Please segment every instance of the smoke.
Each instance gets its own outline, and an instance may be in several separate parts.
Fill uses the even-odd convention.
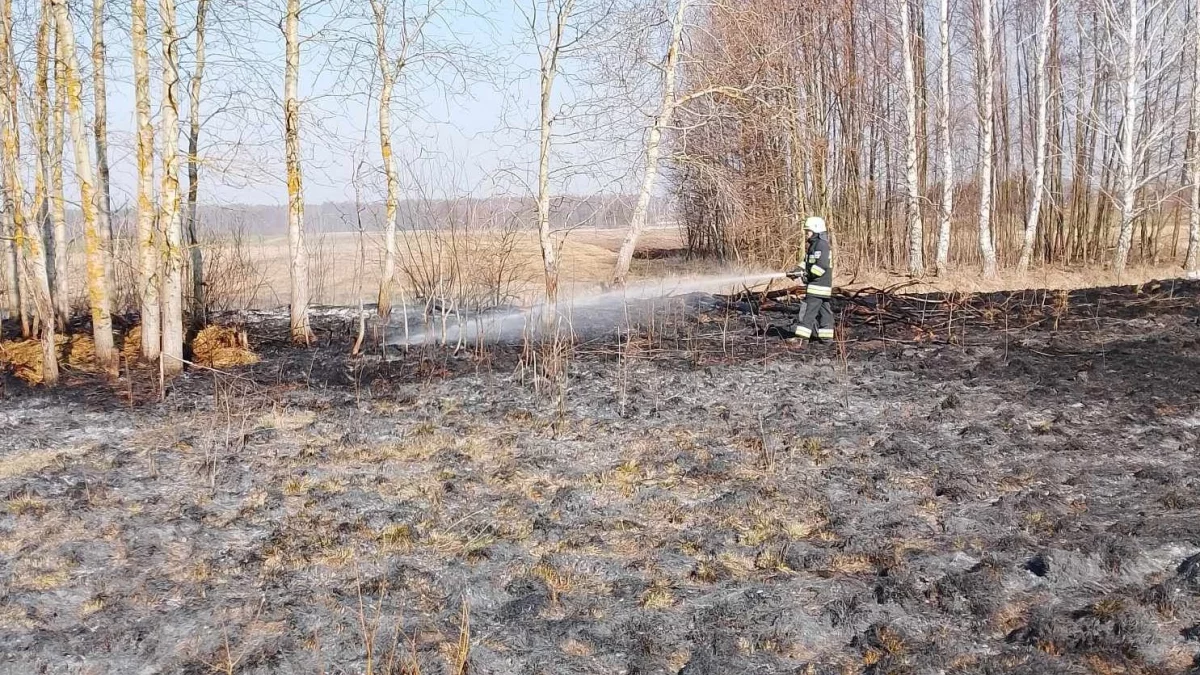
[[[597,293],[561,297],[554,308],[543,302],[524,309],[484,311],[472,313],[454,312],[399,316],[387,328],[387,345],[503,343],[516,343],[528,337],[536,337],[548,326],[567,327],[576,337],[587,338],[618,330],[664,309],[659,300],[676,300],[694,294],[710,294],[735,291],[783,278],[783,273],[755,273],[748,274],[678,277],[670,277],[639,282],[620,289]],[[553,311],[554,317],[546,316]]]

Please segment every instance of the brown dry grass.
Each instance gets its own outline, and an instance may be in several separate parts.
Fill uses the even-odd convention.
[[[7,370],[20,379],[30,384],[37,384],[43,381],[43,360],[41,343],[37,340],[13,340],[0,342],[0,369]],[[98,372],[97,367],[94,342],[91,337],[83,335],[57,335],[55,341],[60,363],[78,371],[89,372]]]
[[[249,348],[248,337],[244,331],[226,326],[208,326],[199,332],[193,340],[192,347],[196,362],[206,366],[221,369],[257,363],[259,359],[255,353]]]

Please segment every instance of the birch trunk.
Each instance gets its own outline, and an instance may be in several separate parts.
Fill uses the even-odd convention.
[[[983,276],[990,279],[995,277],[997,272],[996,254],[992,236],[993,176],[995,158],[994,137],[994,123],[995,119],[994,98],[995,59],[993,53],[994,41],[993,26],[994,0],[980,0],[981,14],[980,59],[982,63],[980,68],[981,108],[980,114],[981,148],[980,202],[979,213],[979,243],[983,264]]]
[[[908,254],[910,276],[921,276],[924,272],[923,245],[924,238],[920,207],[920,186],[918,172],[919,153],[918,142],[918,95],[914,62],[911,8],[910,0],[900,0],[899,7],[902,42],[902,65],[906,94],[905,106],[906,126],[906,155],[905,172],[906,222],[909,239]]]
[[[49,195],[52,230],[53,253],[52,264],[54,269],[52,289],[57,316],[64,327],[70,317],[69,240],[66,223],[64,168],[64,150],[66,134],[67,92],[65,62],[63,58],[62,41],[57,38],[57,30],[52,27],[55,42],[53,63],[54,77],[54,100],[51,120],[49,165],[50,169]],[[49,0],[44,0],[46,7],[50,8]]]
[[[97,174],[97,225],[108,242],[112,241],[110,178],[108,154],[106,80],[106,48],[104,38],[104,12],[105,0],[93,0],[92,28],[93,34],[92,56],[93,64],[93,99],[94,116],[93,131],[95,139]],[[111,249],[105,257],[107,283],[111,289],[114,283]]]
[[[67,317],[65,313],[58,312],[58,300],[56,289],[59,281],[52,261],[58,252],[50,235],[53,231],[50,200],[52,177],[50,146],[50,124],[51,110],[50,87],[50,38],[52,30],[52,17],[48,3],[42,3],[36,43],[36,57],[32,128],[35,139],[37,158],[35,170],[34,215],[38,222],[47,261],[47,280],[55,310],[55,323],[60,331],[65,330]]]
[[[379,103],[379,129],[381,154],[386,180],[386,197],[384,235],[385,254],[377,301],[377,312],[380,320],[386,325],[389,319],[391,310],[391,288],[395,274],[396,258],[396,222],[398,214],[399,188],[391,141],[391,108],[394,73],[387,49],[386,30],[386,3],[381,0],[371,0],[375,21],[378,62],[382,79]]]
[[[612,279],[613,285],[625,285],[638,240],[646,223],[657,177],[661,151],[661,135],[672,123],[677,104],[676,97],[676,74],[682,40],[688,0],[678,0],[663,74],[663,93],[659,112],[649,132],[646,148],[646,159],[645,173],[638,199],[631,217],[629,229],[619,251]]]
[[[137,137],[136,149],[137,165],[137,243],[138,261],[137,288],[141,318],[141,358],[148,362],[156,362],[161,356],[161,328],[160,279],[161,265],[154,198],[154,173],[153,169],[155,134],[151,116],[151,104],[148,41],[147,0],[132,0],[132,41]]]
[[[953,151],[950,124],[950,100],[951,62],[950,39],[950,11],[949,0],[940,0],[940,79],[941,97],[939,115],[939,127],[941,135],[942,187],[939,215],[938,246],[936,258],[937,271],[940,276],[946,274],[950,268],[950,260],[949,256],[955,180]]]
[[[174,376],[183,370],[183,302],[182,291],[183,259],[179,185],[178,108],[176,93],[179,78],[176,30],[176,16],[174,0],[159,0],[159,11],[162,24],[163,77],[162,98],[162,172],[159,199],[159,222],[163,228],[162,262],[164,268],[162,290],[162,340],[161,373]]]
[[[552,309],[556,304],[558,291],[558,268],[557,253],[550,227],[550,155],[553,123],[552,102],[553,86],[558,73],[564,31],[574,7],[574,0],[564,0],[554,13],[547,44],[539,47],[540,67],[539,88],[540,92],[538,190],[536,201],[536,209],[539,237],[543,260],[547,301]],[[554,311],[544,313],[552,319]]]
[[[98,227],[97,201],[91,156],[87,138],[82,99],[82,90],[73,32],[65,0],[50,0],[53,8],[61,54],[65,68],[66,99],[74,148],[76,181],[79,187],[87,262],[86,274],[93,326],[93,335],[97,360],[102,369],[115,378],[118,372],[118,354],[114,345],[106,259],[109,254],[107,234]]]
[[[0,76],[3,80],[2,92],[4,121],[0,141],[0,162],[3,166],[5,197],[13,225],[14,245],[24,259],[24,268],[17,270],[19,276],[24,273],[36,314],[43,361],[43,383],[48,386],[57,385],[58,369],[55,339],[55,323],[48,279],[41,221],[37,217],[27,221],[24,206],[24,192],[20,166],[19,111],[20,80],[10,41],[12,22],[12,0],[0,0]]]
[[[304,214],[302,172],[300,153],[300,104],[298,98],[298,84],[300,49],[298,36],[300,7],[300,0],[288,0],[285,21],[285,40],[286,44],[284,94],[285,142],[288,198],[289,202],[289,242],[291,258],[291,335],[293,342],[307,344],[311,342],[312,336],[308,314],[309,295],[308,262],[304,234]]]
[[[205,292],[205,280],[202,251],[198,237],[199,151],[201,86],[205,64],[205,37],[208,0],[197,0],[195,25],[195,64],[190,83],[188,155],[187,237],[190,253],[192,292],[192,323],[199,328],[206,323],[207,302]]]
[[[1048,83],[1047,60],[1049,51],[1051,31],[1051,22],[1054,10],[1054,0],[1043,0],[1042,11],[1042,19],[1038,43],[1035,80],[1037,109],[1036,114],[1035,164],[1030,208],[1025,228],[1018,268],[1019,273],[1027,271],[1030,265],[1036,239],[1044,194],[1048,148],[1048,110],[1050,95]]]
[[[1185,270],[1188,278],[1193,279],[1200,278],[1200,2],[1199,1],[1193,10],[1193,23],[1192,32],[1196,39],[1194,55],[1192,89],[1192,132],[1193,142],[1191,176],[1191,210],[1189,224],[1189,237],[1185,263]]]
[[[1120,177],[1119,181],[1120,221],[1118,240],[1113,269],[1119,277],[1126,269],[1132,244],[1136,202],[1136,155],[1135,138],[1140,126],[1139,115],[1143,96],[1140,81],[1139,37],[1138,32],[1142,22],[1139,0],[1128,0],[1128,24],[1123,27],[1126,31],[1125,42],[1127,49],[1125,68],[1123,74],[1123,117],[1120,140]]]
[[[5,280],[5,308],[8,317],[15,318],[20,316],[22,309],[22,299],[20,295],[19,270],[17,251],[14,241],[13,223],[7,204],[0,200],[0,250],[3,254],[3,261]],[[0,186],[6,194],[8,185],[3,181],[2,171],[0,172]]]

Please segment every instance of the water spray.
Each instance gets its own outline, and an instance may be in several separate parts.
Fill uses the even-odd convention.
[[[432,342],[448,344],[469,343],[482,339],[488,342],[517,341],[531,334],[537,334],[546,326],[547,312],[553,312],[557,318],[577,328],[586,323],[590,329],[617,328],[628,322],[632,303],[642,303],[699,293],[710,294],[740,290],[760,286],[786,277],[785,273],[754,273],[750,274],[669,277],[638,282],[621,288],[583,295],[561,297],[554,308],[543,302],[524,309],[481,312],[466,316],[455,313],[427,319],[423,316],[398,316],[409,325],[389,325],[387,345],[414,345]],[[419,325],[413,326],[411,320],[417,321]],[[654,309],[642,307],[641,311]]]

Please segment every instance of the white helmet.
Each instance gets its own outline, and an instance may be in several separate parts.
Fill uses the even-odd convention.
[[[806,218],[804,229],[818,234],[826,232],[826,224],[823,218],[816,216]]]

